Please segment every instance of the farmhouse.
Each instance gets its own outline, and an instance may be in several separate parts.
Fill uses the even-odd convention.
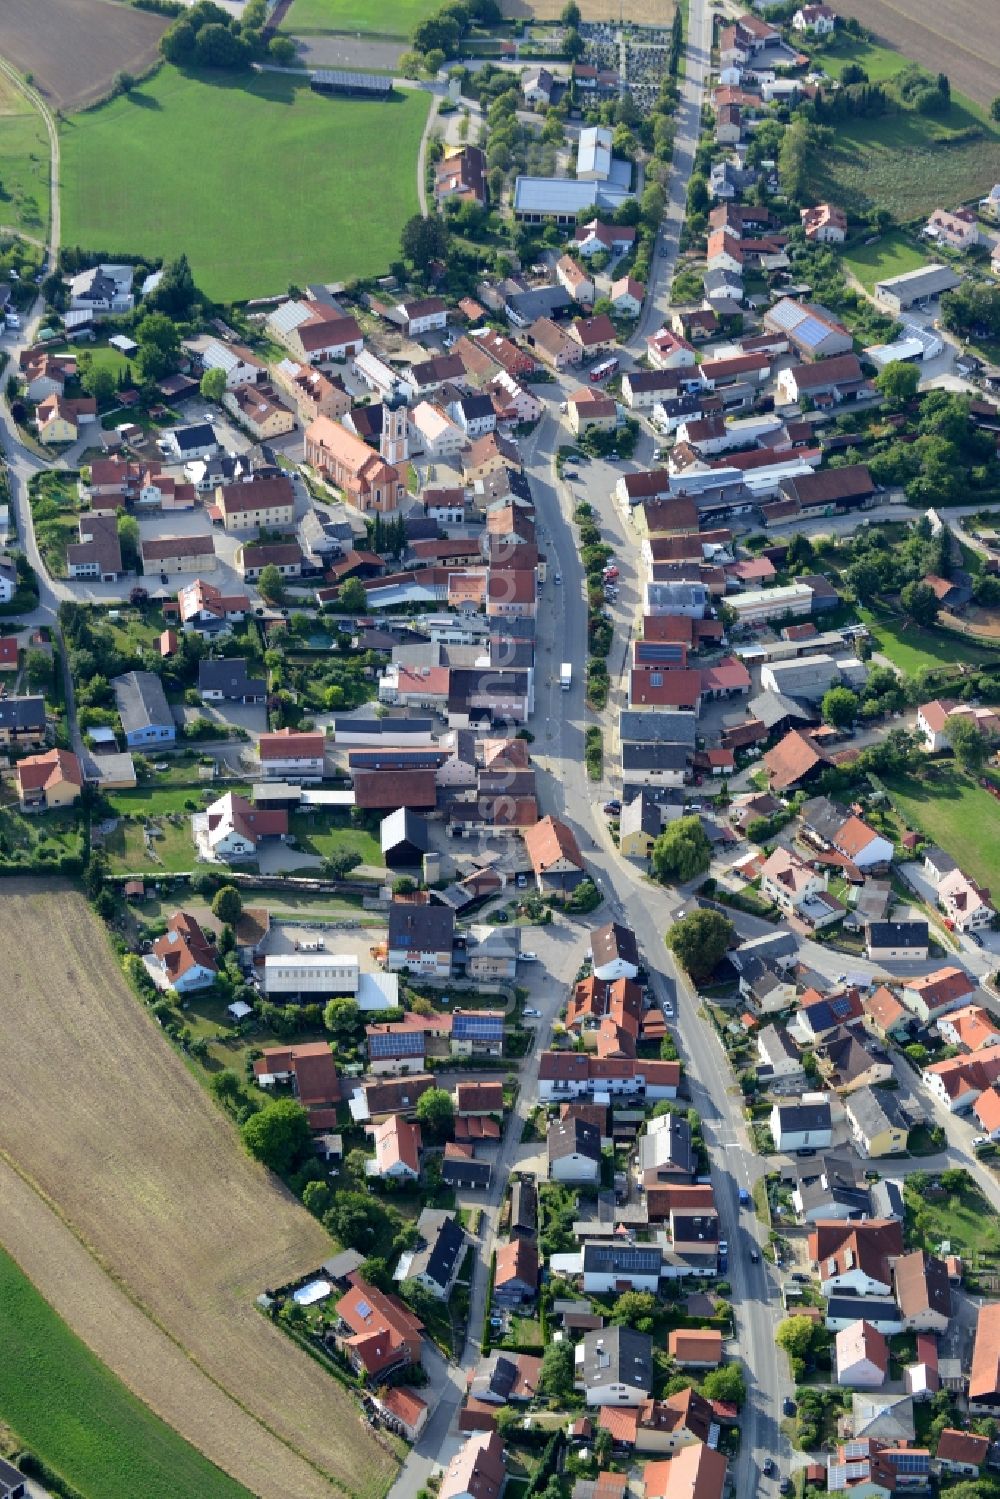
[[[345,359],[363,352],[363,336],[355,319],[323,308],[323,304],[292,300],[282,304],[271,313],[266,324],[267,331],[298,360],[308,363]]]
[[[291,481],[286,475],[271,478],[257,479],[250,483],[239,483],[221,486],[216,490],[215,501],[227,532],[239,532],[259,527],[272,528],[291,526],[294,516],[294,491]]]
[[[299,732],[287,728],[259,735],[258,754],[263,779],[299,783],[315,782],[323,779],[325,738],[322,732]]]
[[[340,1083],[330,1045],[326,1042],[320,1041],[294,1045],[286,1048],[267,1048],[254,1063],[254,1078],[261,1088],[270,1088],[279,1083],[290,1084],[303,1107],[308,1109],[333,1107],[341,1100]]]
[[[421,1359],[423,1325],[399,1298],[385,1293],[365,1281],[355,1272],[349,1276],[351,1288],[335,1307],[340,1324],[337,1334],[337,1345],[355,1369],[373,1379],[383,1379],[389,1374],[410,1365],[418,1365]]]
[[[875,299],[880,306],[897,315],[915,306],[923,306],[937,299],[943,292],[954,289],[961,283],[962,277],[948,266],[940,263],[934,263],[875,283]]]

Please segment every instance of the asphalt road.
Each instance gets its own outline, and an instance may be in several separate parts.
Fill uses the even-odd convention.
[[[750,1394],[742,1421],[743,1439],[735,1467],[735,1485],[767,1486],[761,1470],[765,1457],[775,1457],[782,1473],[788,1471],[791,1452],[779,1426],[782,1399],[793,1390],[783,1359],[777,1354],[773,1334],[781,1315],[779,1284],[774,1268],[765,1260],[752,1264],[749,1248],[763,1249],[767,1233],[751,1210],[739,1210],[738,1193],[763,1173],[763,1164],[751,1148],[742,1114],[742,1101],[717,1035],[698,1015],[698,1000],[664,946],[663,937],[682,898],[678,892],[659,889],[617,855],[601,808],[605,794],[586,778],[583,732],[597,718],[586,708],[584,686],[588,636],[584,579],[569,511],[575,500],[555,476],[553,459],[560,440],[557,415],[550,409],[523,449],[542,528],[549,580],[542,591],[533,756],[540,776],[542,804],[573,826],[592,873],[607,900],[602,915],[622,918],[635,930],[659,996],[674,1000],[677,1042],[684,1060],[691,1101],[702,1117],[724,1237],[729,1243],[729,1274],[739,1350],[744,1362]],[[562,660],[573,664],[573,686],[564,692],[557,682]]]

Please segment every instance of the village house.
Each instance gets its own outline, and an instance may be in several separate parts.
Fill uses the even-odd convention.
[[[364,346],[363,335],[355,319],[344,315],[322,303],[290,299],[277,307],[269,316],[265,326],[268,333],[291,352],[296,360],[309,364],[345,359],[360,354]]]
[[[185,994],[205,987],[215,982],[218,966],[214,950],[197,920],[186,911],[177,911],[167,919],[167,933],[155,941],[152,948],[152,959],[161,987],[174,989],[178,994]]]
[[[83,773],[79,759],[73,752],[56,748],[44,753],[19,759],[14,767],[20,809],[25,812],[57,810],[72,806],[80,797],[83,787]]]
[[[336,1310],[340,1325],[337,1330],[337,1346],[356,1370],[376,1381],[404,1368],[421,1364],[423,1325],[399,1298],[384,1293],[354,1272],[349,1276],[350,1290],[337,1302]]]

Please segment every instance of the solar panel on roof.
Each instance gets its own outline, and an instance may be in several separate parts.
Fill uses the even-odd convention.
[[[360,1317],[365,1320],[372,1315],[373,1309],[368,1302],[363,1300],[358,1302],[357,1307],[357,1312]]]
[[[818,320],[812,317],[807,317],[794,328],[795,337],[799,342],[811,345],[819,344],[831,331]]]

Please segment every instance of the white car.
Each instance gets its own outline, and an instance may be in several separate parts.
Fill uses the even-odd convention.
[[[541,1012],[539,1009],[531,1007],[525,1007],[523,1013],[524,1017],[529,1018],[541,1018]]]
[[[664,1001],[663,1008],[663,1012],[666,1018],[673,1019],[675,1015],[674,1005],[669,1001]]]
[[[972,1138],[971,1144],[973,1149],[977,1149],[985,1145],[993,1143],[988,1135],[979,1135]]]
[[[537,954],[535,952],[523,950],[520,954],[521,961],[533,963],[539,961]]]
[[[557,572],[554,577],[554,581],[556,585],[561,585],[562,581],[561,573]]]

